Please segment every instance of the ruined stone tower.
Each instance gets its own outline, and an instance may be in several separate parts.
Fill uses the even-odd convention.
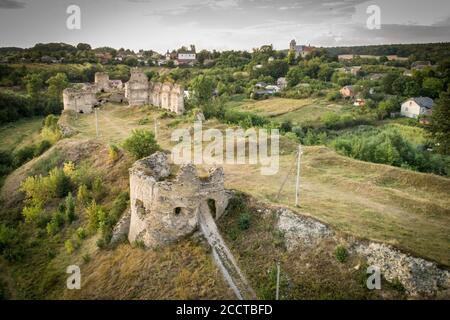
[[[222,216],[228,203],[228,196],[224,188],[224,177],[222,168],[214,168],[210,170],[208,177],[200,178],[195,167],[191,164],[183,165],[174,179],[169,179],[170,171],[167,157],[164,153],[158,152],[149,157],[138,161],[130,168],[130,190],[131,214],[128,238],[130,242],[141,241],[149,248],[171,243],[194,232],[198,227],[200,205],[209,205],[213,216],[216,220]]]
[[[96,72],[95,75],[95,84],[97,88],[98,91],[103,92],[108,92],[110,89],[110,81],[109,76],[107,73],[101,72]]]
[[[97,104],[96,89],[94,86],[89,86],[82,89],[68,88],[63,91],[63,96],[64,110],[74,111],[78,113],[92,113],[93,107]]]
[[[130,106],[137,106],[144,105],[149,103],[149,84],[147,76],[143,72],[138,69],[134,68],[135,69],[131,69],[131,74],[130,79],[125,85],[125,96],[128,100]]]
[[[125,85],[125,95],[129,102],[129,106],[137,106],[149,104],[159,107],[178,114],[184,114],[184,89],[179,85],[168,82],[160,83],[155,83],[149,82],[146,75],[140,70],[135,68],[131,70],[131,76],[129,81]]]

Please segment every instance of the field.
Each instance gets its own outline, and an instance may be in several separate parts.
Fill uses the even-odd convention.
[[[4,150],[9,152],[13,152],[18,149],[25,146],[36,142],[40,140],[39,130],[42,126],[43,117],[36,117],[29,119],[23,119],[13,123],[7,124],[1,127],[0,128],[0,150]]]
[[[291,121],[294,125],[309,124],[315,124],[319,122],[321,116],[330,112],[339,112],[342,108],[342,106],[324,101],[319,99],[298,99],[276,98],[272,98],[270,99],[257,101],[251,100],[244,100],[240,102],[233,102],[230,106],[234,109],[244,111],[248,111],[272,118],[272,119],[280,122],[287,121]]]
[[[258,167],[251,165],[225,165],[227,187],[247,192],[259,199],[289,206],[303,214],[310,215],[343,231],[359,237],[391,243],[401,248],[445,265],[450,266],[450,254],[448,247],[450,240],[450,179],[428,174],[418,173],[394,167],[363,162],[340,156],[328,148],[319,146],[305,147],[302,160],[301,199],[301,208],[293,208],[295,175],[291,172],[279,199],[275,199],[280,186],[288,173],[294,159],[295,143],[282,137],[281,144],[280,170],[275,176],[262,176]],[[124,107],[108,106],[99,112],[100,134],[99,139],[106,143],[120,143],[136,128],[154,129],[154,119],[161,111],[149,108],[143,108],[133,111]],[[186,117],[181,120],[169,119],[158,119],[158,142],[166,149],[171,149],[170,135],[174,125],[187,127],[192,123]],[[78,138],[95,138],[95,120],[93,114],[70,120],[79,132]],[[224,129],[224,125],[214,121],[209,121],[203,126]],[[139,119],[149,119],[147,124],[139,125]]]

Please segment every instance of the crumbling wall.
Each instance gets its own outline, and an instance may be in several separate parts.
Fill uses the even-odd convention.
[[[125,92],[130,106],[137,106],[149,104],[159,107],[178,114],[184,114],[184,90],[180,85],[167,82],[163,83],[155,83],[149,82],[145,74],[138,69],[132,69],[131,74],[130,81],[125,84]]]
[[[63,91],[63,98],[64,110],[74,111],[78,113],[91,113],[94,107],[98,102],[97,100],[95,88],[91,87],[88,87],[84,89],[78,89],[68,88]]]
[[[170,170],[166,154],[158,152],[147,158],[137,161],[130,170],[130,194],[131,210],[130,227],[128,236],[129,242],[142,241],[147,248],[171,243],[194,232],[198,227],[199,222],[198,209],[201,204],[214,203],[216,220],[223,214],[228,203],[228,196],[224,188],[223,170],[219,168],[211,169],[208,177],[200,179],[194,165],[188,164],[181,167],[174,180],[167,180]]]
[[[99,92],[109,92],[111,88],[110,89],[110,84],[109,75],[106,73],[102,72],[98,72],[96,73],[95,74],[95,84]]]

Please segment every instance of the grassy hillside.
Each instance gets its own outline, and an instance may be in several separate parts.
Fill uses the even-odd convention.
[[[447,247],[450,242],[450,179],[428,174],[423,174],[389,166],[364,162],[341,156],[326,147],[313,146],[304,148],[302,166],[301,213],[310,215],[330,224],[340,230],[360,237],[387,242],[414,253],[450,267],[450,254]],[[295,197],[295,176],[291,173],[281,194],[280,199],[276,199],[279,188],[288,173],[294,159],[296,144],[282,136],[281,143],[280,171],[276,176],[262,176],[258,166],[246,165],[225,165],[227,187],[245,191],[261,200],[293,206]],[[100,115],[101,140],[108,143],[123,141],[136,128],[154,129],[154,117],[162,113],[158,110],[142,108],[133,112],[126,107],[109,106]],[[181,119],[159,118],[158,141],[164,148],[169,149],[175,144],[170,142],[170,135],[174,127],[189,127],[192,122],[187,116]],[[88,115],[70,120],[79,132],[78,137],[95,137],[94,116]],[[223,130],[226,126],[215,121],[208,121],[203,125],[207,128],[217,128]],[[139,119],[148,119],[147,124],[138,125]]]
[[[41,140],[39,132],[42,126],[43,117],[35,117],[35,118],[19,120],[18,122],[10,123],[0,127],[0,150],[12,152],[20,148],[37,142]]]

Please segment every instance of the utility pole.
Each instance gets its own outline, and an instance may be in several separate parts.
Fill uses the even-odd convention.
[[[297,207],[299,206],[299,202],[300,184],[300,165],[302,152],[301,148],[301,144],[299,144],[297,165],[297,169],[296,188],[296,195],[295,206]]]
[[[276,285],[276,300],[279,300],[279,294],[280,278],[280,263],[278,260],[277,265],[277,275],[276,282],[277,280]]]
[[[99,137],[98,122],[98,108],[94,108],[95,112],[95,121],[96,131],[96,135],[97,139]]]

